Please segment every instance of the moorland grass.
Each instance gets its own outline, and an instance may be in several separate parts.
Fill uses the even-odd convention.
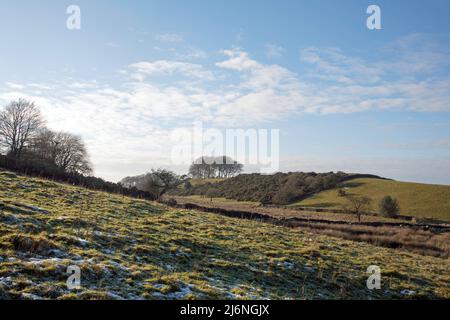
[[[12,174],[0,171],[0,299],[343,299],[348,298],[361,299],[450,298],[450,260],[418,255],[286,228],[253,221],[236,219],[189,210],[177,210],[155,203]],[[367,267],[371,265],[379,265],[383,278],[381,290],[367,290]],[[71,264],[81,268],[81,289],[69,290],[66,285],[67,276],[66,271]]]

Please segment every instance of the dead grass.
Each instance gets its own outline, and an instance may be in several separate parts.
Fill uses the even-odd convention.
[[[38,236],[24,235],[14,234],[2,238],[0,242],[8,244],[12,246],[14,250],[29,253],[44,254],[48,254],[49,251],[57,248],[56,244],[50,241],[42,236]]]

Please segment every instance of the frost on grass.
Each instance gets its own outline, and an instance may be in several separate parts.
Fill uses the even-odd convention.
[[[271,299],[387,299],[391,298],[406,299],[418,297],[450,298],[449,260],[423,256],[303,232],[252,221],[220,217],[216,215],[192,211],[174,210],[155,203],[70,186],[37,179],[31,179],[0,171],[0,299]],[[369,265],[379,265],[385,278],[382,290],[371,291],[366,288],[366,270]],[[81,271],[81,289],[69,290],[66,284],[68,266],[78,266]]]

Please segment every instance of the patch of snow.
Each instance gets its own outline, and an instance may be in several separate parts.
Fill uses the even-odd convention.
[[[48,251],[48,255],[58,257],[63,257],[67,255],[66,253],[58,249],[51,249]]]
[[[126,299],[112,292],[107,292],[108,297],[113,299],[116,300],[124,300]]]
[[[110,255],[114,255],[115,253],[115,251],[110,249],[105,249],[104,248],[103,253]]]
[[[33,300],[44,300],[43,298],[37,295],[29,293],[22,293],[22,297],[26,299]]]
[[[107,262],[112,265],[114,267],[120,270],[124,271],[128,271],[129,269],[129,268],[122,265],[121,264],[111,260]]]
[[[49,214],[49,211],[46,210],[36,206],[26,206],[26,208],[31,209],[31,210],[46,214]]]
[[[152,294],[156,297],[161,297],[172,300],[176,299],[181,300],[179,299],[183,299],[188,295],[193,293],[192,289],[195,287],[195,286],[191,284],[185,284],[185,285],[181,287],[179,291],[171,293],[164,295],[158,292]]]
[[[13,281],[11,277],[9,276],[7,277],[0,277],[0,283],[1,285],[10,286],[13,284]]]
[[[308,266],[304,266],[304,269],[309,272],[315,272],[315,269],[312,267]]]
[[[158,289],[161,289],[166,285],[162,284],[157,284],[159,283],[155,284],[152,286]]]
[[[76,238],[77,242],[78,240],[81,246],[82,245],[84,247],[88,245],[89,243],[89,241],[81,238]]]
[[[21,221],[23,221],[15,216],[15,215],[10,214],[8,215],[4,215],[4,222],[8,224],[17,224]]]
[[[293,269],[295,267],[294,263],[289,262],[285,261],[286,262],[281,262],[277,263],[277,266],[283,267],[287,269]]]
[[[175,271],[175,267],[173,267],[173,266],[169,264],[165,264],[164,267],[167,271],[171,272]]]
[[[416,292],[412,290],[405,289],[401,291],[400,294],[407,296],[415,295],[416,293]]]
[[[34,258],[30,258],[28,262],[35,265],[39,265],[50,262],[57,263],[62,263],[64,260],[60,258],[41,259]]]
[[[50,212],[37,206],[22,204],[16,204],[17,206],[22,207],[28,209],[32,211],[41,212],[39,213],[49,214]]]

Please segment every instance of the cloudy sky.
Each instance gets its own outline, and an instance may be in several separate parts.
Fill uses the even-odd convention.
[[[50,128],[75,133],[85,138],[97,176],[116,181],[125,176],[143,173],[155,167],[167,167],[181,172],[187,168],[171,162],[171,135],[173,130],[192,127],[195,121],[202,120],[205,127],[223,130],[230,128],[280,129],[280,158],[281,170],[369,172],[401,180],[450,184],[450,18],[450,2],[445,0],[417,1],[287,1],[250,0],[142,1],[97,0],[93,1],[41,1],[2,0],[0,7],[0,107],[21,96],[35,101],[42,111]],[[367,30],[367,6],[377,4],[381,9],[382,30]],[[77,4],[81,9],[81,30],[68,30],[66,8]]]

